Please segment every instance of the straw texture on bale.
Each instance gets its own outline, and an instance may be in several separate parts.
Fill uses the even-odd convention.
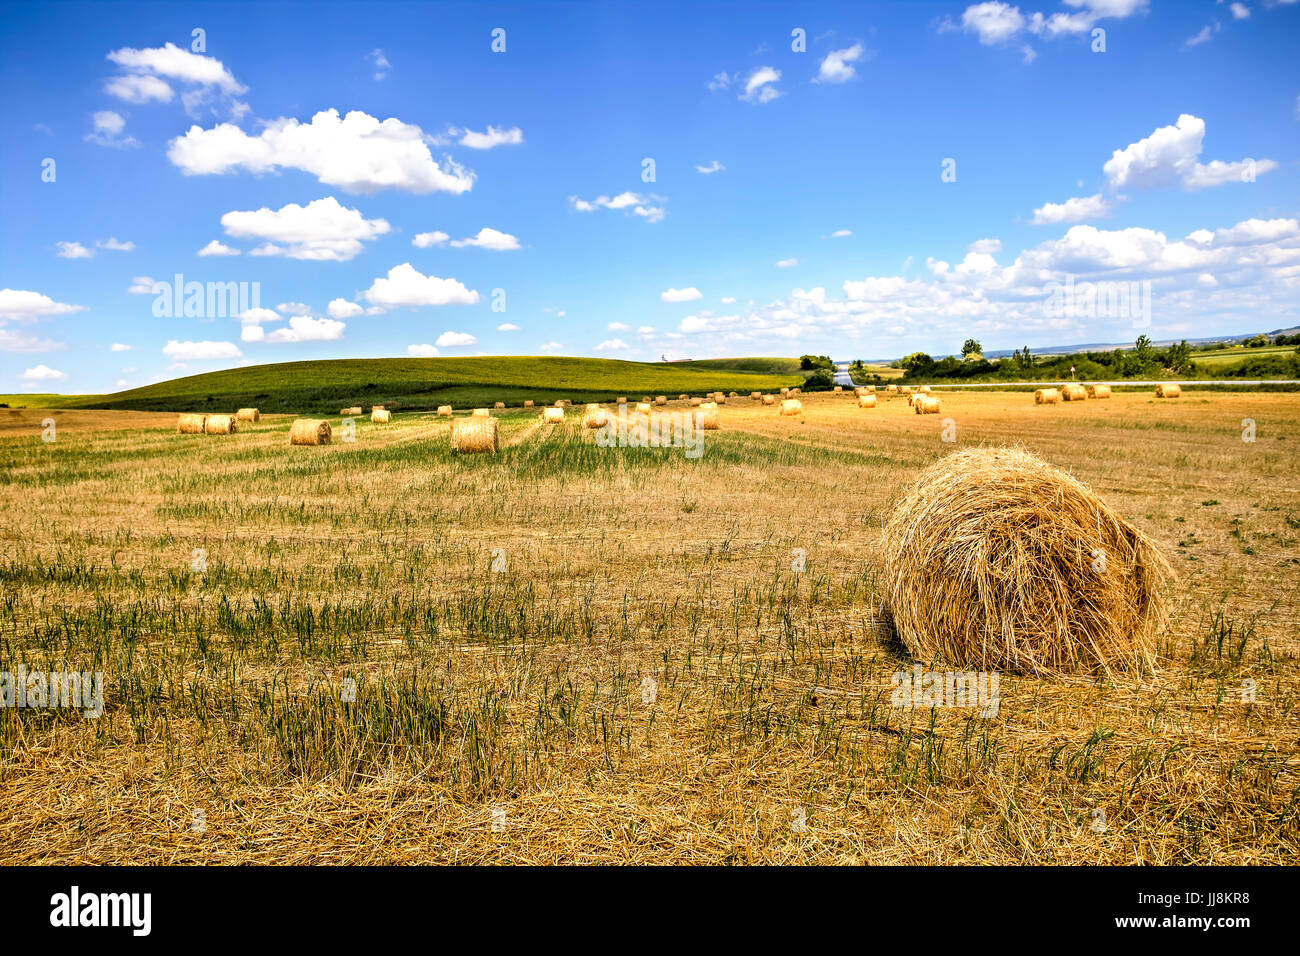
[[[298,419],[292,424],[290,432],[290,445],[327,445],[331,443],[332,430],[328,421],[312,419]]]
[[[453,413],[452,405],[440,405],[437,410],[437,414],[441,417],[451,417]]]
[[[837,393],[841,393],[843,390],[842,386],[837,385],[833,387],[833,392]]]
[[[179,416],[177,426],[177,432],[184,434],[204,434],[207,416],[202,414],[183,414]]]
[[[543,409],[542,416],[542,422],[552,424],[562,422],[565,416],[565,411],[563,408],[551,407]]]
[[[222,414],[207,416],[204,430],[208,434],[231,434],[237,432],[237,419],[234,415]]]
[[[495,418],[471,417],[467,419],[460,419],[453,422],[450,432],[450,447],[454,453],[495,453],[498,449],[498,424]]]
[[[919,395],[913,406],[916,414],[937,414],[940,410],[940,399],[936,397],[928,395]]]
[[[1062,398],[1065,402],[1086,400],[1088,396],[1087,391],[1084,386],[1075,384],[1066,385],[1061,389]]]
[[[803,410],[802,403],[796,399],[788,399],[782,402],[779,415],[786,416],[803,415]]]
[[[260,411],[256,408],[240,408],[237,412],[236,416],[238,420],[243,421],[256,422],[260,422]]]
[[[1156,397],[1163,398],[1175,398],[1180,397],[1182,393],[1180,385],[1174,384],[1161,384],[1156,386],[1155,391]]]
[[[666,405],[668,401],[666,396],[660,395],[655,397],[654,404],[660,406]]]
[[[361,406],[353,406],[340,409],[340,415],[345,416],[358,416],[362,414],[363,410]]]
[[[782,387],[780,390],[780,394],[784,399],[789,393],[789,387]]]
[[[472,417],[491,417],[491,410],[485,407],[481,408],[475,408],[472,412]]]
[[[738,393],[736,391],[733,391],[729,392],[728,397],[732,398],[736,398],[738,397]]]
[[[861,394],[856,397],[858,407],[862,408],[871,407],[876,407],[877,403],[876,395],[872,394]]]
[[[753,391],[750,395],[750,399],[758,400],[762,398],[762,391]]]
[[[371,423],[390,423],[390,412],[382,408],[377,408],[372,411],[371,418]]]
[[[599,428],[605,426],[608,420],[608,414],[605,409],[598,406],[589,405],[586,409],[584,416],[584,426],[588,428]]]
[[[702,399],[699,397],[694,397],[690,399],[690,404],[693,406],[700,406],[702,403]]]
[[[693,413],[697,427],[704,430],[720,430],[719,410],[716,404],[710,403],[703,405]]]
[[[886,394],[892,397],[894,395],[898,393],[899,389],[897,385],[893,384],[886,385]]]
[[[913,388],[910,386],[898,386],[898,394],[905,396],[911,396],[913,393]]]
[[[1094,399],[1106,399],[1111,397],[1111,387],[1107,385],[1089,385],[1086,389],[1089,398]]]
[[[919,388],[919,392],[927,394],[931,392],[931,386],[927,385],[921,385]]]
[[[775,396],[768,394],[763,395],[761,400],[764,405],[774,405],[776,400]]]
[[[382,404],[372,405],[372,413],[377,410],[384,410],[386,406]]]
[[[1051,404],[1058,403],[1061,399],[1060,393],[1055,388],[1035,389],[1034,398],[1035,404]]]
[[[636,412],[641,413],[649,413],[651,410],[651,404],[647,401],[642,401],[636,405]]]
[[[727,396],[719,393],[715,395],[714,400],[716,404],[721,405],[726,404],[727,400]]]
[[[619,396],[616,401],[620,405],[628,403],[628,399],[624,396]]]
[[[678,395],[680,401],[686,401],[691,397],[686,393],[682,393]]]
[[[1075,478],[1021,449],[972,449],[947,456],[923,471],[891,513],[881,542],[886,558],[885,591],[897,634],[914,658],[983,670],[1004,670],[1046,675],[1079,670],[1149,670],[1153,663],[1156,632],[1165,617],[1160,591],[1170,572],[1168,564],[1150,539],[1109,509],[1102,499]]]
[[[534,400],[525,400],[523,404],[523,408],[531,408],[535,406]]]
[[[493,407],[497,409],[504,409],[506,406],[504,402],[499,401],[494,403]]]

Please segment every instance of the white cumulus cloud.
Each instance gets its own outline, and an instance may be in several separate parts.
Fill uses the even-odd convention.
[[[362,242],[372,240],[391,231],[388,222],[382,219],[366,220],[359,210],[342,206],[333,196],[312,201],[305,206],[289,203],[277,211],[264,207],[254,211],[231,211],[222,216],[221,223],[228,235],[237,238],[261,239],[274,246],[274,251],[267,250],[265,254],[284,255],[292,259],[326,261],[346,261],[355,257],[362,249]]]

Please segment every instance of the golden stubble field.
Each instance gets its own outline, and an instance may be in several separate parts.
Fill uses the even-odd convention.
[[[269,417],[233,436],[178,436],[173,414],[0,410],[1,669],[104,671],[106,711],[98,720],[60,709],[0,710],[0,856],[11,862],[174,862],[1293,863],[1300,841],[1300,674],[1296,595],[1300,588],[1300,394],[1187,393],[1175,401],[1128,393],[1107,400],[1036,407],[1028,393],[943,394],[941,415],[915,416],[901,399],[858,410],[850,395],[805,395],[803,421],[741,398],[729,400],[698,461],[670,449],[599,449],[573,409],[558,427],[516,411],[502,415],[502,452],[457,460],[447,451],[447,420],[400,412],[388,426],[360,422],[355,443],[318,448],[288,446],[289,417]],[[1018,443],[1078,476],[1156,541],[1177,571],[1158,674],[1139,681],[1001,679],[999,714],[892,707],[890,675],[913,664],[893,642],[878,589],[883,518],[915,472],[954,448]],[[44,417],[57,420],[56,442],[40,441]]]

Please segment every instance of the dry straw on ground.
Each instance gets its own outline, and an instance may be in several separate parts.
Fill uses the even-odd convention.
[[[328,421],[313,419],[298,419],[292,424],[290,432],[290,445],[327,445],[331,443],[332,430]]]
[[[498,424],[495,418],[473,417],[455,420],[450,430],[450,447],[453,452],[462,454],[475,453],[495,453],[498,449]]]
[[[260,422],[260,411],[256,408],[242,408],[237,410],[237,417],[239,421],[256,422]]]
[[[1054,404],[1060,402],[1061,398],[1060,392],[1054,388],[1045,388],[1035,390],[1034,395],[1034,401],[1036,405],[1045,404]]]
[[[1063,400],[1067,402],[1076,401],[1082,401],[1088,398],[1087,391],[1083,385],[1071,384],[1063,387],[1061,391]]]
[[[550,424],[554,424],[562,422],[565,416],[565,410],[561,407],[549,407],[543,409],[541,419],[543,423]]]
[[[861,408],[874,408],[877,404],[877,400],[875,394],[861,394],[857,396],[857,405]]]
[[[391,416],[388,410],[381,408],[377,408],[372,411],[371,418],[371,423],[389,423]]]
[[[1089,399],[1106,399],[1111,397],[1111,387],[1107,385],[1090,385],[1085,388]]]
[[[794,399],[788,399],[782,402],[780,410],[780,415],[785,416],[794,416],[803,414],[803,407],[801,401]]]
[[[1161,384],[1156,386],[1155,391],[1156,397],[1163,398],[1175,398],[1180,397],[1182,393],[1181,386],[1176,384]]]
[[[227,414],[208,415],[204,431],[208,434],[233,434],[238,430],[237,417]]]
[[[900,639],[915,658],[986,670],[1008,670],[1044,675],[1081,670],[1150,670],[1154,659],[1155,633],[1165,617],[1160,592],[1170,568],[1149,538],[1109,509],[1095,493],[1071,476],[1022,449],[971,449],[947,456],[923,471],[893,510],[881,542],[886,555],[886,595]]]
[[[913,406],[916,414],[938,414],[940,410],[940,399],[936,397],[928,395],[919,395]]]
[[[451,417],[453,413],[452,405],[440,405],[437,409],[437,415],[441,417]]]
[[[207,416],[202,414],[183,414],[179,416],[177,423],[177,432],[184,434],[204,434]]]

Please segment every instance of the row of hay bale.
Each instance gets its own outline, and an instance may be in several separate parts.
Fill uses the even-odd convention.
[[[260,411],[256,408],[241,408],[234,415],[226,414],[182,414],[178,417],[177,432],[183,434],[232,434],[237,432],[240,422],[260,422]]]

